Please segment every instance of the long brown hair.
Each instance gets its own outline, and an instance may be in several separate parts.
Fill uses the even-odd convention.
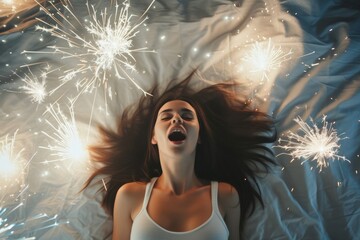
[[[237,85],[224,83],[212,85],[196,91],[189,86],[190,78],[179,83],[168,87],[161,93],[158,87],[154,87],[151,92],[153,96],[142,97],[137,105],[126,109],[119,120],[117,131],[112,131],[100,126],[102,140],[100,144],[90,147],[91,159],[102,164],[89,178],[85,185],[86,188],[99,175],[107,175],[106,185],[107,189],[103,199],[103,205],[112,215],[116,193],[119,188],[126,183],[136,181],[147,182],[153,177],[160,176],[161,170],[157,146],[151,144],[151,138],[158,111],[163,104],[171,100],[184,100],[193,106],[199,118],[201,144],[196,147],[195,172],[198,177],[203,179],[227,182],[236,188],[239,194],[241,210],[240,215],[241,220],[240,233],[244,224],[246,217],[252,214],[257,198],[263,206],[259,187],[256,178],[257,170],[268,171],[270,164],[274,162],[273,152],[268,145],[276,140],[276,133],[273,121],[267,114],[253,110],[246,102],[240,100],[234,89]]]

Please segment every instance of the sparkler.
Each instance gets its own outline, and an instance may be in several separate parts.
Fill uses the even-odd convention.
[[[40,76],[41,76],[41,80],[31,72],[30,71],[31,75],[29,75],[25,74],[25,77],[20,79],[25,83],[25,85],[20,87],[20,89],[24,90],[25,93],[30,95],[31,99],[32,102],[37,103],[39,104],[43,102],[45,98],[48,94],[46,90],[46,82],[47,74],[46,72],[42,72]]]
[[[56,11],[57,15],[53,14],[39,3],[41,10],[45,12],[56,24],[56,26],[41,19],[37,19],[45,25],[45,27],[37,26],[38,30],[51,33],[51,35],[56,37],[65,41],[67,46],[51,46],[54,54],[59,54],[63,60],[68,59],[72,59],[76,62],[64,70],[64,75],[60,76],[61,84],[50,92],[51,94],[67,83],[77,78],[75,85],[79,92],[78,96],[84,92],[90,92],[98,87],[102,85],[110,98],[112,94],[110,93],[109,80],[114,74],[117,79],[122,79],[127,78],[139,89],[146,95],[149,94],[139,86],[133,78],[129,75],[128,70],[134,71],[136,61],[132,54],[135,52],[144,52],[147,48],[133,48],[133,39],[139,32],[140,26],[146,21],[147,17],[143,17],[149,7],[134,25],[130,24],[135,15],[128,14],[130,5],[126,0],[121,8],[116,2],[115,11],[113,14],[108,14],[107,7],[99,14],[93,5],[86,4],[90,19],[85,19],[84,24],[80,21],[67,5],[63,5],[70,16],[66,16],[51,2],[49,2]],[[24,53],[41,53],[37,52],[25,51]],[[80,24],[80,26],[74,26]]]
[[[40,146],[40,148],[46,149],[52,151],[51,156],[55,158],[51,162],[65,161],[69,162],[69,168],[75,163],[82,163],[88,159],[88,153],[86,148],[81,139],[76,123],[74,110],[71,104],[68,109],[70,114],[70,118],[69,120],[61,110],[59,104],[55,104],[57,106],[51,105],[47,109],[46,113],[49,113],[55,121],[55,124],[50,121],[46,119],[46,122],[51,128],[54,132],[50,133],[43,131],[41,132],[48,137],[54,144],[50,144],[47,146]],[[51,161],[46,161],[46,164]]]
[[[258,80],[260,85],[265,82],[269,80],[269,74],[277,70],[281,67],[283,63],[291,59],[292,51],[293,50],[285,51],[279,46],[277,47],[272,44],[271,39],[270,39],[265,43],[256,42],[252,45],[250,50],[246,52],[242,60],[244,64],[241,68],[247,71],[249,70],[248,74],[253,75],[253,78]]]
[[[23,158],[22,154],[25,149],[23,148],[18,149],[18,146],[16,146],[16,137],[18,130],[16,130],[12,137],[7,134],[4,139],[0,141],[0,181],[1,185],[0,186],[0,190],[5,191],[1,189],[9,188],[8,184],[13,185],[15,182],[20,184],[23,182],[23,178],[25,173],[25,169],[27,165]]]
[[[282,145],[276,146],[290,152],[281,154],[291,155],[292,159],[291,162],[297,159],[303,159],[302,164],[307,161],[317,161],[317,166],[321,172],[323,167],[329,167],[329,160],[341,160],[351,162],[343,156],[338,155],[340,147],[339,141],[346,138],[340,138],[338,135],[336,130],[331,123],[329,124],[326,120],[326,116],[324,116],[322,120],[323,125],[320,129],[315,123],[311,117],[310,119],[312,126],[303,121],[299,116],[293,120],[300,126],[299,131],[303,134],[299,135],[291,131],[290,130],[286,139],[279,139],[279,144],[284,143],[286,144]]]

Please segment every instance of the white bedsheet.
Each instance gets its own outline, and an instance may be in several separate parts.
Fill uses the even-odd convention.
[[[85,157],[71,158],[61,150],[61,124],[69,120],[70,124],[62,127],[76,126],[78,135],[85,146],[97,141],[96,125],[100,123],[113,127],[122,109],[140,98],[144,94],[131,80],[145,91],[156,82],[166,85],[170,81],[183,78],[197,68],[197,82],[218,82],[234,80],[244,85],[244,95],[253,101],[254,106],[275,117],[280,141],[274,148],[278,165],[271,173],[258,177],[266,208],[257,207],[245,226],[245,239],[360,239],[360,22],[360,6],[357,0],[329,1],[303,1],[247,0],[236,2],[220,0],[188,0],[131,1],[128,12],[135,15],[130,19],[131,26],[140,23],[131,39],[133,59],[127,55],[126,64],[134,64],[134,69],[118,64],[129,76],[120,70],[121,80],[114,75],[114,67],[99,71],[108,73],[106,83],[100,83],[91,93],[77,84],[80,79],[90,80],[95,74],[94,57],[78,56],[87,51],[87,42],[77,45],[55,36],[49,32],[39,30],[37,26],[51,28],[56,26],[70,35],[75,33],[88,41],[95,41],[87,29],[92,21],[89,12],[97,11],[97,19],[107,8],[107,17],[116,16],[115,1],[89,1],[89,8],[84,0],[72,0],[43,4],[59,22],[55,23],[53,19],[33,1],[18,1],[9,6],[7,1],[0,1],[0,152],[0,239],[111,239],[112,224],[111,219],[100,206],[101,194],[97,193],[98,185],[79,192],[91,169]],[[291,132],[299,136],[305,136],[295,119],[299,117],[311,128],[319,128],[332,134],[339,159],[329,155],[324,159],[329,163],[321,168],[313,156],[292,159],[290,149],[284,149]],[[24,80],[34,79],[40,82],[45,81],[46,94],[42,103],[35,102],[26,92]],[[90,66],[62,85],[62,79],[70,70],[75,71],[82,66]],[[273,56],[272,63],[261,69],[262,54]],[[10,152],[10,162],[19,164],[11,176],[6,154]],[[54,6],[64,13],[64,18],[54,11]],[[141,24],[143,12],[148,18]],[[73,15],[63,8],[66,3]],[[68,107],[73,106],[73,118]],[[119,1],[119,9],[125,6]],[[78,44],[79,39],[71,38]],[[38,19],[50,24],[46,25]]]

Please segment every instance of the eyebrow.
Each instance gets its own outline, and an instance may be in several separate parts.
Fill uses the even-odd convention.
[[[181,108],[182,113],[183,112],[187,112],[194,113],[193,111],[187,108]],[[170,112],[174,111],[174,110],[170,108],[171,109],[166,109],[160,112],[159,113],[159,114],[164,113]]]

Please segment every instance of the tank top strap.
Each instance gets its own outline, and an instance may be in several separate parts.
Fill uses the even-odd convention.
[[[143,204],[142,208],[145,209],[146,209],[150,198],[153,187],[157,179],[157,177],[153,177],[155,178],[152,178],[150,182],[148,182],[146,186],[145,193],[144,197]]]
[[[220,216],[221,216],[220,211],[218,207],[218,182],[216,181],[211,181],[211,195],[212,207],[215,213],[216,213]]]

